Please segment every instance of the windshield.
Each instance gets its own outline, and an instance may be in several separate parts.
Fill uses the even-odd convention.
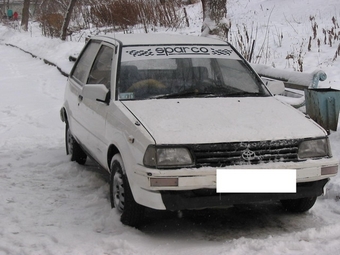
[[[243,60],[235,58],[217,57],[213,57],[208,55],[191,57],[187,55],[180,55],[152,58],[139,58],[133,59],[129,58],[121,63],[120,72],[117,89],[119,100],[137,100],[150,99],[173,98],[212,97],[237,97],[260,96],[269,96],[268,92],[256,75],[248,69]]]

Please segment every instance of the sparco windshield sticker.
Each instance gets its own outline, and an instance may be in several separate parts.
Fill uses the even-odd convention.
[[[239,59],[238,55],[228,46],[211,45],[211,46],[194,45],[190,45],[186,46],[180,45],[182,46],[145,46],[127,47],[123,48],[123,52],[122,61],[129,61],[148,58],[168,58],[166,57],[175,58],[186,58],[190,57],[205,58],[226,58]]]

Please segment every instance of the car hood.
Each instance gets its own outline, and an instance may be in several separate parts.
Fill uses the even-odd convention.
[[[292,139],[323,136],[327,135],[323,129],[299,111],[283,103],[272,97],[248,97],[244,98],[197,98],[175,99],[159,99],[135,101],[121,101],[147,130],[153,137],[157,144],[179,144],[232,142]]]

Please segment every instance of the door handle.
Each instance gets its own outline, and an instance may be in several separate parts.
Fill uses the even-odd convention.
[[[84,96],[80,95],[78,97],[78,106],[79,106],[83,99],[83,97]]]

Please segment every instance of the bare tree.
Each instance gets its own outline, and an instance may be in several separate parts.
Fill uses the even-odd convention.
[[[201,0],[202,3],[203,15],[202,36],[206,36],[213,35],[223,38],[227,37],[229,31],[230,25],[226,18],[227,10],[226,3],[227,5],[227,0]]]
[[[38,2],[40,0],[34,0],[34,2],[33,6],[34,6],[32,15],[34,18],[35,12],[37,10]]]
[[[77,1],[78,0],[70,0],[69,5],[66,12],[63,23],[61,30],[61,40],[66,40],[67,34],[67,30],[71,17],[73,9]]]
[[[24,0],[23,8],[22,13],[21,25],[24,31],[27,31],[28,29],[29,14],[30,0]]]
[[[3,10],[0,11],[2,11],[1,16],[2,18],[2,14],[3,16],[5,14],[6,16],[6,0],[3,0]]]

